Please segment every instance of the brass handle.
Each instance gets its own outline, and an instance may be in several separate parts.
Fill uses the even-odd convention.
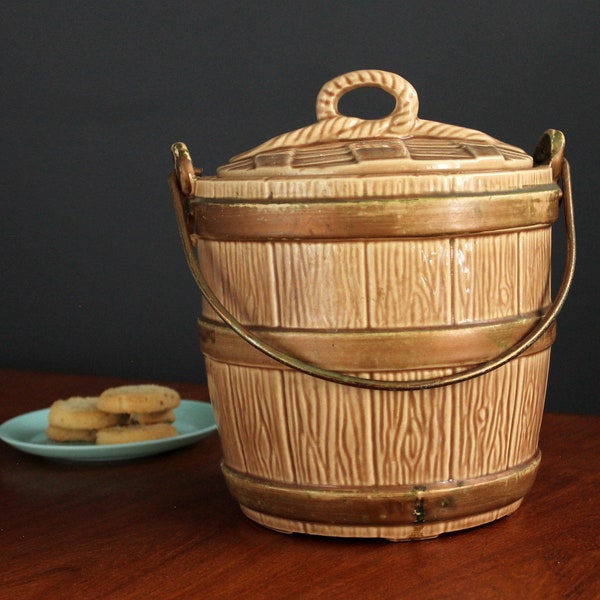
[[[264,342],[250,329],[241,323],[228,311],[209,286],[200,268],[195,255],[186,206],[189,195],[182,192],[179,182],[178,156],[186,156],[178,147],[179,152],[175,157],[176,168],[170,177],[170,183],[178,225],[187,262],[201,292],[212,308],[228,326],[248,343],[274,360],[286,366],[312,376],[339,384],[370,389],[393,391],[407,391],[434,388],[462,382],[485,374],[504,365],[524,352],[543,336],[553,323],[564,304],[573,280],[576,258],[576,239],[569,163],[566,159],[562,160],[562,180],[567,249],[566,265],[561,286],[550,308],[533,329],[511,348],[492,359],[462,371],[445,376],[415,381],[385,381],[353,376],[319,367],[294,357]]]
[[[172,144],[171,149],[174,159],[174,165],[179,186],[184,195],[189,196],[192,192],[192,184],[195,173],[190,154],[187,147],[181,142]]]

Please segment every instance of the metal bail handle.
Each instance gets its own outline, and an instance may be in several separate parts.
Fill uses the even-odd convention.
[[[511,348],[492,359],[456,373],[440,377],[411,381],[384,381],[354,376],[320,367],[291,356],[260,339],[253,331],[241,323],[228,311],[209,286],[198,264],[192,239],[193,234],[187,208],[187,200],[194,195],[192,191],[185,195],[180,187],[181,179],[187,184],[194,170],[186,147],[179,142],[172,147],[175,160],[175,169],[169,180],[174,202],[177,221],[187,261],[198,287],[212,308],[229,327],[249,344],[281,364],[309,375],[338,384],[377,390],[394,391],[410,391],[434,388],[463,382],[485,374],[504,365],[524,352],[543,336],[553,323],[564,304],[573,280],[576,257],[576,239],[569,162],[562,157],[562,146],[544,157],[544,162],[552,164],[553,170],[557,168],[560,155],[566,233],[567,251],[565,270],[560,288],[550,308],[531,331]],[[541,140],[547,140],[558,132],[548,130]],[[178,156],[184,157],[184,166],[178,164]]]

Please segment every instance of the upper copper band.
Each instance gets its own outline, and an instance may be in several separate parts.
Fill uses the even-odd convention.
[[[196,233],[200,238],[219,240],[328,239],[349,239],[415,237],[489,232],[548,225],[556,221],[558,214],[558,201],[561,195],[559,188],[553,184],[533,187],[527,191],[513,192],[489,192],[471,195],[446,195],[423,197],[386,199],[306,200],[282,201],[256,201],[225,199],[191,198],[188,208],[194,219]]]

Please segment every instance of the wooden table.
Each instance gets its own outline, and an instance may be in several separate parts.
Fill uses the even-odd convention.
[[[394,543],[376,540],[351,540],[279,534],[260,527],[244,517],[226,489],[219,467],[221,453],[218,435],[213,434],[194,445],[165,454],[125,462],[86,464],[58,462],[22,453],[0,442],[0,598],[149,599],[325,598],[378,599],[498,598],[505,599],[600,598],[600,514],[598,473],[600,450],[600,417],[545,414],[541,436],[542,464],[536,483],[520,509],[511,516],[482,527],[420,542]],[[0,370],[0,421],[46,406],[59,397],[95,394],[110,386],[129,382],[113,378]],[[207,400],[205,385],[172,384],[185,398]]]

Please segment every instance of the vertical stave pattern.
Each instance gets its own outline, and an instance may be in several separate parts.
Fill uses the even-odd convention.
[[[219,432],[222,437],[225,460],[230,467],[262,478],[290,482],[295,480],[289,449],[286,413],[280,371],[272,369],[258,369],[220,363],[216,361],[207,359],[207,370],[210,377],[219,389],[215,397],[211,398],[219,418]]]
[[[534,454],[537,448],[546,392],[551,349],[549,348],[542,352],[520,358],[513,362],[519,362],[522,370],[519,377],[514,377],[518,387],[517,397],[520,401],[515,405],[514,416],[514,426],[510,437],[511,459],[511,464],[518,464],[526,460]]]
[[[375,435],[374,446],[374,460],[378,474],[377,485],[420,485],[436,481],[444,481],[449,479],[449,467],[451,439],[452,396],[450,388],[444,387],[435,389],[410,392],[396,392],[373,391],[373,418]],[[382,373],[376,374],[377,379],[388,380],[395,379],[412,380],[441,376],[449,373],[449,370],[423,370],[410,372]]]
[[[394,241],[375,241],[366,243],[369,309],[369,322],[371,327],[379,328],[403,326],[407,327],[428,325],[451,324],[451,260],[450,243],[448,239],[411,239]]]
[[[275,245],[274,258],[278,275],[277,288],[281,319],[281,326],[296,328],[363,328],[367,326],[365,290],[366,286],[363,243],[354,242],[321,243],[313,242],[289,242]]]
[[[510,430],[514,408],[518,401],[515,390],[511,390],[514,380],[515,371],[518,367],[516,360],[484,376],[456,385],[453,390],[454,404],[453,410],[451,478],[456,481],[471,477],[476,473],[483,475],[507,469],[511,458],[508,435]]]
[[[237,388],[237,384],[232,381],[232,373],[233,368],[228,365],[211,359],[205,355],[205,364],[208,377],[209,394],[215,417],[226,462],[232,468],[242,472],[247,472],[247,462],[245,456],[245,433],[239,429],[240,425],[234,408],[235,404],[239,404],[239,400],[233,392]]]
[[[477,474],[484,475],[499,472],[513,467],[531,458],[536,451],[545,395],[546,380],[550,349],[535,354],[516,358],[504,366],[483,376],[457,385],[453,387],[454,403],[452,446],[451,479],[460,480]]]
[[[518,233],[503,233],[491,235],[456,238],[454,245],[454,306],[456,323],[475,322],[509,317],[518,314],[519,306],[519,285]]]
[[[289,425],[290,449],[295,467],[298,483],[322,485],[357,486],[374,485],[375,479],[372,462],[373,453],[372,448],[373,442],[369,395],[369,391],[336,385],[292,371],[285,371],[283,375]]]
[[[551,296],[550,282],[551,264],[551,230],[548,226],[534,230],[519,233],[519,270],[521,278],[519,305],[522,314],[535,311],[550,304]]]
[[[241,322],[252,325],[277,326],[279,322],[277,292],[276,288],[272,245],[267,242],[229,242],[201,240],[198,246],[198,257],[200,266],[209,285],[227,309],[231,311]],[[213,310],[204,301],[203,314],[209,318],[217,318]]]
[[[229,303],[228,299],[223,296],[223,287],[220,283],[224,275],[220,270],[220,261],[219,244],[209,240],[199,239],[196,248],[196,254],[199,267],[203,274],[208,284],[222,302],[227,306]],[[219,318],[210,306],[204,297],[202,297],[202,316],[215,320],[219,320]]]

